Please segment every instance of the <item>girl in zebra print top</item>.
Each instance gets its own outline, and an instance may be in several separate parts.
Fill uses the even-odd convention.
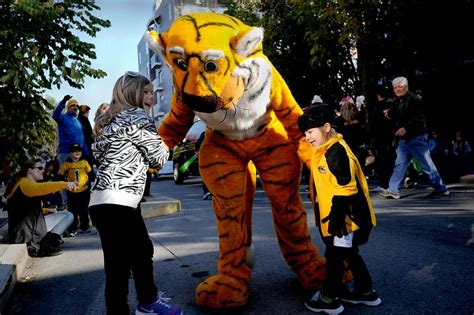
[[[153,87],[149,80],[138,73],[127,72],[116,81],[113,91],[112,101],[108,110],[95,118],[95,128],[98,134],[92,147],[94,156],[99,163],[96,183],[92,191],[89,211],[93,222],[99,232],[104,256],[104,265],[106,277],[105,300],[108,314],[122,314],[129,313],[128,298],[128,278],[131,271],[134,278],[139,306],[137,314],[163,307],[165,302],[159,297],[153,275],[153,246],[142,217],[139,203],[143,195],[146,178],[146,172],[149,167],[161,168],[168,159],[169,151],[157,132],[153,122],[148,114],[154,103]],[[178,308],[171,308],[177,310],[176,315],[182,311]]]

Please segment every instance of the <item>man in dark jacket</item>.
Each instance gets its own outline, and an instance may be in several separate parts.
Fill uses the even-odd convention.
[[[405,176],[406,171],[413,156],[419,163],[424,173],[426,174],[430,184],[435,190],[427,197],[436,198],[449,195],[446,185],[443,182],[431,158],[428,145],[428,138],[426,124],[426,116],[421,97],[414,93],[409,92],[408,87],[408,80],[404,77],[397,77],[392,82],[394,93],[397,98],[398,103],[394,107],[387,115],[393,119],[395,126],[395,137],[398,141],[396,152],[397,154],[395,164],[392,175],[390,179],[388,189],[379,193],[384,197],[391,199],[400,199],[399,187]]]
[[[89,163],[92,168],[93,166],[95,161],[94,160],[92,154],[91,146],[93,142],[93,131],[92,127],[88,118],[89,114],[91,108],[89,106],[85,105],[81,105],[79,108],[79,113],[78,117],[77,117],[80,122],[82,126],[84,137],[86,147],[89,154],[84,156]]]
[[[379,85],[376,90],[377,98],[377,102],[374,107],[370,117],[367,129],[367,133],[370,140],[370,144],[375,150],[376,156],[375,165],[379,180],[379,186],[378,191],[382,191],[382,189],[387,189],[392,172],[395,155],[395,151],[393,147],[393,138],[394,128],[392,119],[386,116],[386,113],[392,109],[394,105],[393,101],[390,97],[389,88],[385,85]]]

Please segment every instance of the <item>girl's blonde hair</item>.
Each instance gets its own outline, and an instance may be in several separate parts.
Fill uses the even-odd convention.
[[[332,138],[336,136],[337,136],[337,132],[333,126],[331,124],[331,128],[330,130],[326,135],[324,143],[325,142],[326,142]]]
[[[136,107],[143,108],[144,98],[144,90],[145,86],[151,83],[149,79],[139,73],[133,72],[127,72],[119,78],[114,85],[112,99],[108,110],[103,113],[96,116],[94,120],[95,124],[94,129],[99,136],[104,126],[108,125],[117,114],[123,111]]]
[[[340,111],[341,115],[347,123],[355,120],[357,120],[358,112],[357,108],[355,104],[350,102],[345,102],[347,103],[342,104]]]

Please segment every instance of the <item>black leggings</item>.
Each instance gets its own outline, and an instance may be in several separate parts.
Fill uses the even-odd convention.
[[[372,291],[372,280],[365,263],[360,255],[358,246],[356,246],[351,248],[337,247],[331,245],[327,245],[325,254],[326,260],[326,279],[323,288],[323,295],[332,298],[339,296],[343,289],[344,261],[346,261],[354,277],[354,287],[356,292],[364,293]]]
[[[124,206],[104,204],[90,207],[89,211],[94,225],[99,232],[104,256],[104,267],[106,276],[105,299],[108,314],[129,314],[128,297],[128,282],[132,271],[139,303],[146,304],[153,303],[157,297],[157,288],[154,282],[152,261],[154,249],[141,214],[140,206],[136,209]]]

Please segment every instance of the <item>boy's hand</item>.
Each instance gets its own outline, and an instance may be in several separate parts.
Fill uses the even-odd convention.
[[[350,196],[334,196],[332,201],[332,205],[331,210],[328,216],[322,219],[322,223],[329,221],[328,227],[328,231],[331,235],[335,236],[340,237],[344,236],[348,234],[345,221],[346,216],[350,213],[351,208],[350,203]]]

